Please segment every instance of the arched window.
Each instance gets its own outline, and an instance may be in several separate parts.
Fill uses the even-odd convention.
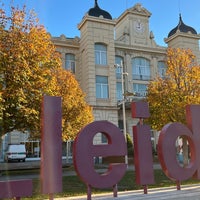
[[[132,79],[135,80],[150,80],[150,61],[144,58],[140,57],[137,57],[132,60]]]
[[[65,54],[65,69],[67,70],[71,70],[74,74],[75,72],[75,56],[76,55],[72,54],[68,53],[70,54]]]
[[[165,64],[166,63],[162,61],[158,61],[158,73],[161,78],[164,78],[166,74],[166,70],[167,68]]]
[[[107,49],[106,45],[100,44],[96,43],[98,44],[95,44],[95,64],[100,65],[107,65]]]

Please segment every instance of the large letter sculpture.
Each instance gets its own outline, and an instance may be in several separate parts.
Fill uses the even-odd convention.
[[[160,134],[158,145],[158,154],[161,165],[163,170],[168,177],[173,180],[177,181],[177,189],[180,189],[180,182],[187,179],[191,177],[196,173],[197,178],[199,178],[199,172],[198,172],[200,165],[200,146],[199,148],[200,140],[200,105],[192,105],[186,107],[186,115],[187,119],[188,127],[182,124],[178,123],[170,123],[164,126]],[[177,160],[176,155],[176,149],[175,144],[178,137],[183,136],[187,139],[190,146],[191,158],[190,163],[184,168],[180,166]]]
[[[41,150],[41,175],[42,191],[44,194],[48,194],[50,195],[50,199],[53,199],[53,194],[56,193],[62,192],[62,131],[61,122],[62,118],[61,107],[61,98],[59,97],[44,96],[43,98],[42,113],[42,127]]]
[[[112,156],[123,157],[127,155],[127,148],[125,138],[119,128],[113,124],[107,121],[96,121],[84,127],[78,134],[74,142],[73,149],[73,158],[75,170],[81,179],[86,183],[88,191],[87,194],[87,200],[91,200],[91,187],[104,188],[113,187],[114,198],[117,196],[117,184],[125,174],[127,167],[126,163],[111,163],[106,173],[100,174],[95,170],[94,163],[94,158],[99,157],[107,157]],[[177,188],[180,189],[180,182],[194,176],[200,179],[200,112],[200,105],[190,105],[186,107],[187,127],[180,123],[170,123],[164,126],[160,134],[158,144],[158,156],[163,170],[168,177],[177,182]],[[42,111],[42,125],[41,160],[41,172],[42,192],[46,194],[50,194],[50,199],[53,199],[53,194],[62,191],[62,143],[61,122],[62,118],[61,107],[61,98],[57,97],[44,96]],[[136,173],[136,182],[144,187],[144,193],[147,193],[147,185],[154,183],[152,150],[151,141],[150,127],[143,124],[143,119],[150,116],[147,102],[135,102],[131,104],[132,118],[140,118],[138,125],[133,127],[134,149],[134,161]],[[189,143],[191,156],[190,163],[185,167],[181,167],[177,160],[176,153],[177,155],[175,144],[178,137],[185,137]],[[100,132],[107,138],[108,144],[93,144],[94,137]]]
[[[133,119],[134,118],[139,118],[140,120],[138,125],[137,126],[133,126],[134,156],[134,161],[136,173],[136,183],[144,186],[144,193],[147,194],[147,185],[155,183],[154,182],[153,163],[152,152],[151,135],[150,128],[148,125],[144,125],[143,123],[143,119],[148,117],[150,116],[147,102],[133,102],[131,105],[131,110]]]
[[[76,138],[74,142],[73,149],[73,153],[74,165],[77,173],[80,177],[86,184],[88,188],[88,194],[87,199],[90,200],[91,198],[91,187],[100,188],[114,187],[114,196],[117,196],[116,185],[119,181],[124,175],[126,171],[127,165],[124,163],[120,163],[110,164],[108,171],[106,173],[102,174],[97,173],[94,168],[94,157],[121,156],[125,156],[127,153],[127,149],[124,136],[118,127],[111,123],[107,121],[97,121],[88,125],[80,131]],[[93,139],[97,133],[101,133],[105,135],[108,141],[108,144],[100,145],[93,145]]]

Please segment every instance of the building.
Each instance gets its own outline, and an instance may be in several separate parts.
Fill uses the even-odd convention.
[[[126,110],[126,124],[128,133],[132,133],[132,126],[138,122],[137,119],[131,119],[129,102],[133,101],[137,101],[145,98],[147,85],[149,81],[159,74],[164,77],[166,68],[164,62],[166,55],[166,47],[157,45],[154,39],[154,35],[149,26],[149,21],[152,14],[139,3],[124,11],[117,19],[113,19],[109,13],[99,7],[97,0],[95,0],[94,7],[90,8],[78,25],[80,32],[80,38],[66,38],[63,34],[59,37],[52,37],[53,42],[62,56],[63,63],[63,67],[75,73],[76,77],[79,82],[82,89],[87,95],[86,101],[93,107],[94,111],[95,120],[108,120],[118,126],[123,130],[123,114],[121,104],[123,98],[126,102],[125,104]],[[170,31],[165,41],[168,47],[190,48],[197,57],[197,60],[200,61],[199,41],[200,36],[195,29],[184,24],[180,14],[178,25]],[[96,142],[103,142],[104,137],[99,135]],[[124,96],[122,93],[123,88],[122,83],[124,87]]]
[[[156,44],[153,33],[150,29],[149,24],[151,17],[151,13],[139,3],[124,11],[117,19],[113,19],[110,13],[100,8],[97,1],[95,0],[94,7],[90,8],[78,25],[80,32],[80,37],[68,38],[64,35],[57,37],[52,37],[52,41],[62,56],[63,66],[66,70],[71,70],[75,75],[82,89],[86,94],[86,100],[93,108],[95,120],[107,120],[118,126],[123,130],[124,128],[123,120],[124,118],[122,106],[124,101],[125,106],[126,126],[126,132],[132,136],[132,126],[137,124],[139,120],[131,118],[130,102],[145,99],[148,82],[158,75],[164,76],[166,68],[164,62],[166,55],[166,47]],[[196,56],[199,64],[200,60],[199,42],[200,36],[195,29],[185,24],[180,14],[178,25],[167,33],[167,37],[165,41],[168,47],[190,48]],[[38,150],[39,146],[36,140],[29,144],[31,155],[39,154]],[[95,139],[94,143],[105,142],[104,136],[99,133]],[[8,142],[13,138],[6,137],[11,139]]]

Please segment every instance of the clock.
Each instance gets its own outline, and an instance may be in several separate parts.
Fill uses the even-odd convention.
[[[143,33],[145,28],[143,23],[139,20],[135,21],[134,22],[134,29],[139,33]]]

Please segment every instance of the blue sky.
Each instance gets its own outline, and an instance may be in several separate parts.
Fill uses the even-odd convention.
[[[119,17],[125,9],[129,8],[133,6],[137,3],[141,3],[143,7],[144,7],[152,13],[150,20],[150,30],[154,32],[155,40],[158,45],[166,45],[164,42],[164,38],[166,38],[170,30],[175,27],[178,23],[179,19],[179,13],[181,13],[183,21],[186,25],[192,26],[199,34],[200,30],[200,0],[98,0],[99,7],[107,11],[111,14],[113,18]],[[27,0],[12,0],[15,4],[20,6],[26,4],[29,9],[34,9],[39,19],[41,24],[45,26],[48,32],[50,32],[52,36],[59,36],[63,34],[67,37],[71,37],[80,36],[80,32],[77,28],[77,25],[88,10],[94,6],[94,0]],[[6,6],[9,5],[10,0],[0,0],[0,2],[4,2]]]

